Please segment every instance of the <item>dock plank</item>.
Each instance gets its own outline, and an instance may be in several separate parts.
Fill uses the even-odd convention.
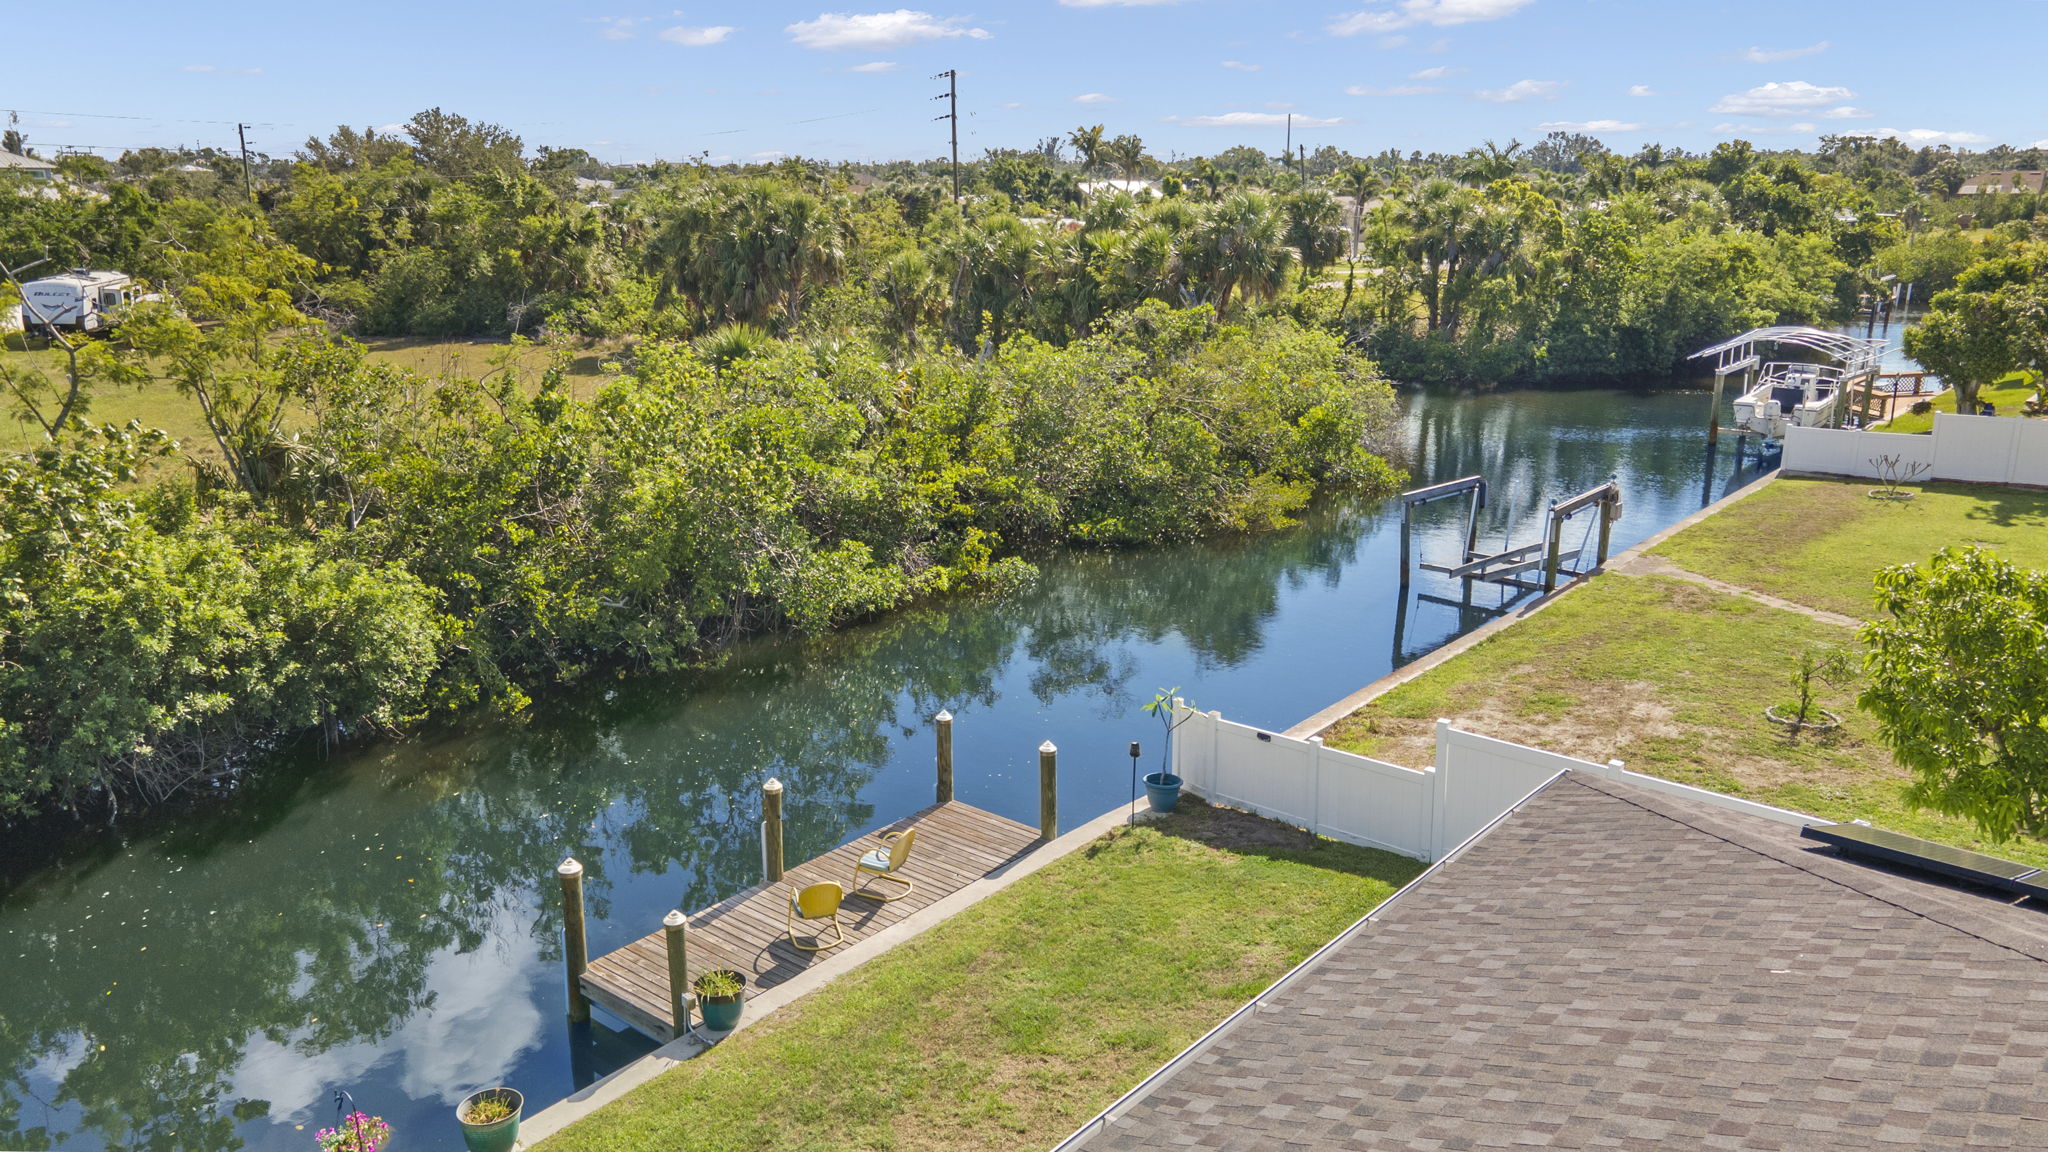
[[[887,903],[849,895],[838,916],[848,943],[818,954],[791,946],[785,935],[785,911],[789,888],[827,881],[850,887],[856,857],[881,843],[874,832],[786,870],[782,882],[757,885],[715,903],[690,917],[688,971],[691,978],[710,969],[731,968],[747,974],[751,994],[773,988],[827,957],[860,948],[863,941],[1004,866],[1039,843],[1037,829],[956,801],[929,807],[880,829],[885,833],[917,827],[918,839],[903,874],[916,884],[908,897]],[[671,1019],[665,934],[658,930],[589,962],[581,981],[587,996],[632,1027],[660,1041],[673,1039],[677,1031]]]

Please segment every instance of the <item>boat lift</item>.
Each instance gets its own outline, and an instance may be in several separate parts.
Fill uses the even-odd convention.
[[[1552,502],[1546,514],[1547,530],[1543,539],[1489,554],[1478,549],[1479,513],[1486,507],[1487,483],[1483,476],[1474,475],[1402,493],[1400,588],[1405,592],[1410,583],[1412,548],[1412,517],[1415,509],[1436,501],[1464,496],[1469,500],[1462,560],[1450,566],[1421,561],[1418,568],[1465,580],[1480,580],[1526,591],[1554,592],[1560,575],[1576,579],[1605,564],[1609,551],[1612,524],[1622,513],[1622,495],[1617,481],[1611,480],[1565,500]],[[1587,540],[1568,552],[1563,549],[1564,524],[1589,508],[1598,510],[1598,538],[1593,567],[1580,568]],[[1523,575],[1539,568],[1543,572],[1540,584]]]

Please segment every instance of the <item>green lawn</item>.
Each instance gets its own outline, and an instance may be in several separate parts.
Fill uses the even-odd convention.
[[[1881,566],[1922,561],[1945,545],[1975,543],[1990,547],[2022,567],[2048,568],[2048,492],[1941,483],[1914,487],[1918,497],[1905,503],[1869,499],[1872,483],[1779,478],[1757,493],[1651,549],[1682,568],[1799,603],[1861,618],[1872,614],[1871,577]]]
[[[2030,374],[2016,374],[1980,390],[1978,401],[1992,403],[2001,417],[2022,417],[2025,403],[2039,387],[2038,381]],[[1933,410],[1923,414],[1916,414],[1906,411],[1881,426],[1882,431],[1900,433],[1917,433],[1931,431],[1938,412],[1955,412],[1953,393],[1932,400]]]
[[[1445,716],[1474,731],[1595,761],[1620,758],[1637,771],[1838,820],[1861,819],[1902,832],[2048,867],[2048,842],[1985,844],[1967,822],[1910,810],[1900,798],[1909,776],[1875,740],[1875,725],[1853,707],[1859,681],[1824,687],[1818,702],[1844,719],[1838,732],[1794,738],[1762,717],[1763,708],[1789,698],[1797,654],[1808,647],[1855,647],[1853,630],[1676,579],[1607,573],[1534,615],[1365,706],[1326,735],[1330,745],[1415,767],[1431,762],[1434,719]],[[1732,510],[1686,533],[1719,524]]]
[[[94,422],[121,424],[133,419],[170,433],[185,451],[207,458],[218,458],[196,403],[165,382],[156,382],[137,388],[101,388],[87,416]],[[510,347],[504,342],[402,338],[367,340],[369,358],[391,362],[431,377],[483,376],[494,371]],[[44,348],[39,340],[26,347],[17,333],[0,342],[0,368],[41,370],[52,382],[65,380],[67,358],[60,348]],[[581,400],[593,396],[604,379],[602,364],[621,355],[620,344],[577,344],[566,380],[569,392]],[[11,398],[0,397],[8,402],[0,404],[0,452],[27,450],[43,441],[41,429],[31,421],[15,419]],[[512,362],[528,385],[537,383],[552,354],[544,347],[530,346],[518,351]],[[180,468],[176,461],[159,464],[159,468]],[[300,421],[288,419],[288,426],[297,426]]]
[[[669,1072],[539,1146],[547,1152],[715,1149],[1008,1149],[1045,1147],[1063,1137],[1420,871],[1417,861],[1326,841],[1238,813],[1198,808],[1186,815],[1115,834],[1044,869]]]

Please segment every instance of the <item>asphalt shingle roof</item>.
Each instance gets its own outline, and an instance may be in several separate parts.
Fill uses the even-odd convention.
[[[1599,779],[1566,776],[1547,787],[1144,1095],[1082,1146],[1088,1149],[1413,1149],[1572,1148],[1875,1149],[2048,1148],[2048,916],[2025,904],[1838,859],[1780,824]]]

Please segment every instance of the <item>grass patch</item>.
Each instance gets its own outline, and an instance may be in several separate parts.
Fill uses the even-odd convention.
[[[2030,374],[2020,372],[1979,390],[1978,401],[1993,403],[2000,417],[2022,417],[2025,403],[2039,387],[2039,382]],[[1933,430],[1936,415],[1942,412],[1955,412],[1953,390],[1944,396],[1933,398],[1933,410],[1923,414],[1902,411],[1891,420],[1883,424],[1879,430],[1898,433],[1921,433]]]
[[[1810,646],[1856,647],[1853,630],[1672,578],[1606,574],[1529,618],[1368,704],[1325,735],[1330,745],[1400,764],[1421,765],[1431,762],[1436,717],[1454,718],[1462,728],[1595,761],[1620,758],[1633,770],[1838,820],[1861,819],[1908,834],[2048,866],[2048,842],[1986,844],[1968,822],[1908,809],[1901,796],[1910,777],[1875,739],[1875,724],[1853,707],[1860,679],[1821,689],[1816,702],[1843,717],[1841,730],[1792,739],[1761,716],[1763,708],[1791,697],[1798,652]],[[1770,490],[1701,525],[1713,525]]]
[[[1976,543],[1990,548],[2022,567],[2048,568],[2048,492],[1938,482],[1914,487],[1918,497],[1905,503],[1868,499],[1873,481],[1777,479],[1763,489],[1651,549],[1682,568],[1808,606],[1859,617],[1872,614],[1871,578],[1882,566],[1923,561],[1944,546]]]
[[[132,419],[169,433],[186,453],[215,462],[221,459],[195,400],[182,395],[169,383],[157,380],[136,388],[100,387],[86,416],[95,424],[123,424]],[[430,377],[480,377],[494,372],[510,349],[506,342],[398,338],[366,340],[368,358],[392,363]],[[622,345],[581,343],[574,348],[566,381],[567,391],[580,401],[592,398],[606,378],[601,365],[622,355]],[[60,348],[44,348],[39,340],[26,347],[18,333],[0,342],[0,363],[16,370],[40,370],[52,381],[64,381],[69,360]],[[25,452],[45,442],[41,428],[30,420],[16,418],[11,404],[0,405],[0,452]],[[547,348],[532,345],[513,354],[511,362],[529,388],[536,387],[552,356]],[[152,475],[183,469],[182,461],[171,459],[154,462]],[[286,430],[302,427],[309,421],[305,412],[288,414]]]
[[[1048,1147],[1422,870],[1415,860],[1326,841],[1240,813],[1196,807],[1185,815],[1111,834],[840,979],[542,1143],[545,1152],[716,1149],[1002,1149]]]

